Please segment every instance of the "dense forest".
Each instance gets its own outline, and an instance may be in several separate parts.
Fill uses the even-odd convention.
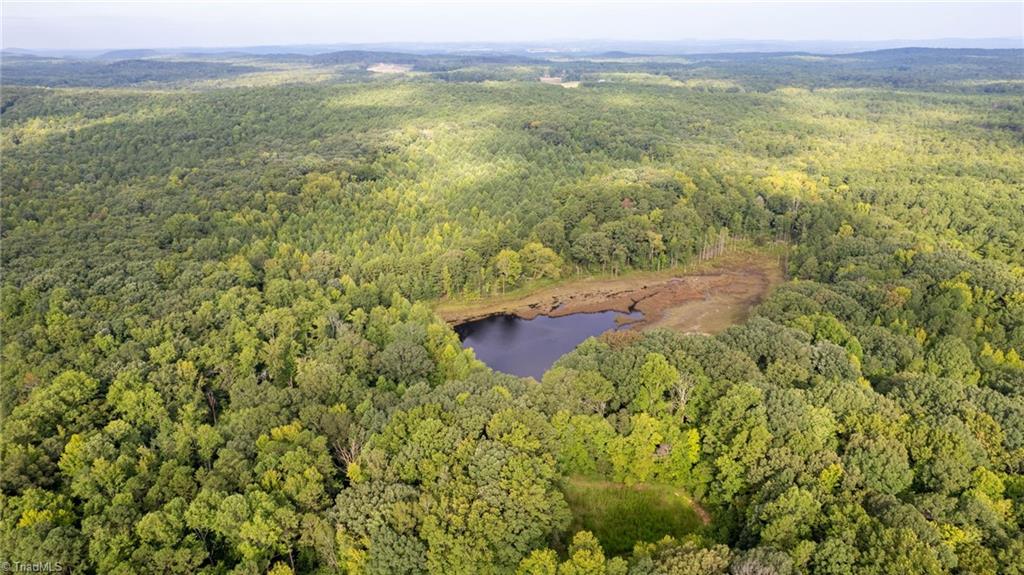
[[[839,56],[803,54],[541,57],[344,52],[314,56],[197,56],[79,61],[3,54],[0,429],[0,554],[5,562],[58,563],[72,573],[514,573],[526,575],[1024,574],[1024,50],[892,50]],[[745,321],[713,336],[661,330],[613,332],[587,340],[537,381],[491,371],[433,311],[437,302],[479,300],[563,278],[681,268],[696,261],[725,236],[755,253],[784,253],[787,277]],[[658,496],[686,496],[676,511]],[[614,499],[641,506],[638,520]]]

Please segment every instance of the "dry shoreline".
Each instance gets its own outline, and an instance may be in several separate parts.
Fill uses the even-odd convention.
[[[782,281],[783,275],[775,259],[770,257],[753,257],[748,254],[741,257],[724,257],[715,266],[696,272],[684,273],[680,270],[622,278],[577,280],[546,288],[516,298],[483,301],[470,304],[440,304],[435,310],[446,322],[457,325],[499,314],[510,314],[525,319],[532,319],[540,315],[557,317],[578,313],[613,311],[624,313],[640,311],[644,317],[634,321],[624,317],[640,329],[666,327],[685,332],[716,333],[744,319],[751,308],[761,301],[773,287]]]

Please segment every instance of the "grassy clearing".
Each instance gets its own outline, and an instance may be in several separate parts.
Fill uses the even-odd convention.
[[[632,486],[580,477],[570,477],[562,488],[573,515],[572,531],[587,530],[593,532],[608,554],[619,555],[630,553],[637,541],[655,542],[667,535],[678,537],[701,530],[709,520],[707,514],[681,490],[672,486],[653,484],[640,484]]]

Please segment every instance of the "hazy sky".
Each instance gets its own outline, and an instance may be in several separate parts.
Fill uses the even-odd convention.
[[[557,0],[517,2],[354,2],[332,1],[265,2],[241,1],[149,1],[117,2],[1,0],[3,46],[33,49],[90,49],[200,46],[209,47],[281,44],[402,42],[531,41],[586,39],[637,40],[680,40],[684,39],[865,40],[1016,37],[1024,36],[1024,1],[999,2],[711,2],[608,2]]]

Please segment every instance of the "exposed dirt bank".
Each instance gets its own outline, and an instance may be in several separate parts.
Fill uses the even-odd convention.
[[[556,317],[572,314],[605,311],[641,311],[644,317],[634,322],[636,328],[668,327],[685,332],[716,333],[746,318],[750,308],[759,303],[772,288],[782,280],[782,273],[774,257],[757,257],[747,254],[722,257],[712,266],[692,273],[679,270],[608,279],[590,279],[571,281],[513,298],[490,299],[474,303],[444,303],[436,308],[437,313],[448,322],[457,325],[497,314],[512,314],[527,320],[541,315]]]

